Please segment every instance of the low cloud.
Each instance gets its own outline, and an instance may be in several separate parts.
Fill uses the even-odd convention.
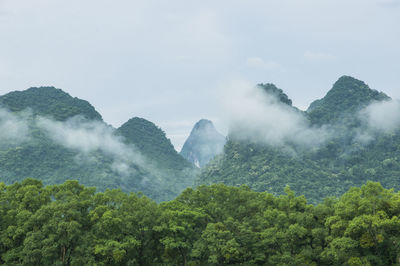
[[[390,133],[400,128],[400,102],[396,100],[388,100],[390,101],[375,102],[371,104],[364,109],[360,111],[360,117],[368,127],[371,131],[379,132]]]
[[[5,109],[0,109],[0,142],[21,142],[29,138],[29,127],[26,121],[20,117],[16,115],[11,113]]]
[[[273,95],[269,95],[257,87],[255,87],[244,81],[236,81],[225,88],[222,97],[223,103],[229,124],[231,137],[242,140],[262,143],[270,145],[285,145],[289,143],[300,145],[314,146],[322,144],[329,136],[328,130],[323,127],[311,127],[307,119],[303,113],[290,106],[282,103]]]
[[[101,122],[95,121],[88,121],[80,117],[75,117],[65,122],[54,121],[46,118],[38,118],[37,125],[47,133],[49,138],[61,145],[67,148],[75,150],[85,155],[78,158],[91,158],[89,154],[92,152],[100,151],[113,158],[112,169],[120,174],[127,174],[134,170],[129,166],[133,163],[143,166],[146,165],[145,160],[135,148],[134,146],[125,144],[122,138],[115,135],[115,129]]]

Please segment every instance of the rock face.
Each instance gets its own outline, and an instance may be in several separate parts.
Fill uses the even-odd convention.
[[[182,149],[180,153],[185,159],[194,164],[198,167],[202,167],[208,163],[212,159],[217,155],[221,153],[226,142],[226,138],[218,132],[215,128],[213,124],[210,120],[203,119],[198,122],[194,126],[189,137],[184,144]]]

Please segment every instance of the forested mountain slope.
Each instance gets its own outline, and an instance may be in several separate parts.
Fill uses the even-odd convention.
[[[63,121],[74,116],[79,115],[91,120],[102,120],[101,116],[89,102],[76,98],[71,97],[69,94],[59,89],[52,87],[33,87],[23,91],[14,91],[0,97],[0,107],[5,108],[13,112],[28,111],[32,111],[33,114],[42,116],[51,117],[54,119]]]
[[[135,118],[130,119],[120,127],[117,129],[117,133],[124,137],[126,143],[135,145],[142,154],[166,168],[171,169],[182,170],[188,167],[192,167],[192,165],[176,152],[170,140],[166,136],[164,132],[153,123],[143,118],[133,117]]]
[[[215,128],[213,124],[210,120],[202,119],[195,124],[188,138],[185,142],[180,153],[185,159],[199,167],[202,167],[208,163],[212,159],[223,151],[224,144],[226,143],[226,138],[218,132]]]
[[[320,124],[318,125],[327,124],[342,123],[344,119],[350,115],[355,115],[358,111],[367,106],[374,101],[381,101],[391,99],[385,93],[370,89],[368,85],[361,81],[349,76],[342,76],[336,81],[331,90],[328,92],[324,98],[312,102],[307,110],[308,116],[313,124]]]
[[[171,199],[188,186],[193,184],[194,167],[183,158],[175,151],[163,132],[152,123],[143,119],[135,118],[127,122],[121,129],[117,130],[103,122],[100,114],[86,101],[74,98],[61,90],[50,87],[41,87],[19,92],[12,92],[0,97],[0,129],[4,132],[0,134],[0,180],[9,184],[31,177],[40,179],[46,184],[58,184],[70,179],[75,179],[83,184],[97,187],[100,191],[109,188],[120,188],[125,191],[140,191],[158,201]],[[147,131],[142,130],[143,125],[147,126]]]
[[[340,196],[351,186],[359,186],[368,180],[379,181],[384,187],[400,189],[400,141],[399,126],[391,124],[392,128],[380,128],[376,125],[372,125],[373,117],[379,113],[384,113],[386,105],[394,105],[398,104],[384,94],[371,89],[363,82],[344,75],[338,80],[324,98],[311,104],[310,108],[302,115],[310,122],[305,130],[308,134],[307,142],[297,142],[292,139],[279,144],[255,141],[245,141],[236,138],[237,132],[231,131],[229,140],[224,148],[224,152],[207,166],[202,172],[198,180],[198,184],[224,183],[235,186],[245,184],[257,191],[267,191],[277,194],[282,193],[285,186],[289,185],[296,193],[305,195],[312,202],[317,202],[328,196]],[[291,103],[286,96],[281,96],[277,99],[284,99],[282,104],[286,105]]]

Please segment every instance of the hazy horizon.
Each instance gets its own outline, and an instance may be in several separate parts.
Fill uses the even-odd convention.
[[[0,0],[0,31],[2,38],[0,45],[0,94],[36,86],[55,86],[74,96],[89,101],[102,115],[106,122],[117,127],[132,117],[137,116],[150,120],[163,129],[178,151],[197,121],[203,118],[213,120],[218,131],[226,135],[226,126],[222,117],[220,93],[234,81],[241,80],[250,84],[273,83],[283,90],[292,99],[295,106],[305,110],[313,100],[323,97],[341,75],[349,75],[364,81],[373,89],[384,92],[395,99],[400,98],[400,84],[398,80],[400,53],[400,0],[319,1],[315,0],[251,1],[167,1],[75,1],[50,0],[28,1]]]

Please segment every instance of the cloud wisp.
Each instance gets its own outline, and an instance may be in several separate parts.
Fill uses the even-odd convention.
[[[84,158],[91,159],[90,153],[99,151],[112,158],[113,158],[112,169],[120,174],[125,175],[135,170],[129,166],[133,163],[143,167],[147,168],[146,160],[134,146],[125,144],[122,137],[117,136],[115,133],[115,129],[101,122],[95,121],[88,121],[80,117],[75,117],[70,119],[65,122],[54,121],[47,118],[41,117],[37,119],[37,126],[45,131],[50,139],[67,148],[78,151],[82,155],[78,157],[81,159]]]
[[[236,81],[225,87],[221,96],[224,112],[229,122],[230,136],[236,139],[266,144],[276,146],[290,144],[310,146],[320,145],[329,137],[330,133],[325,127],[311,127],[305,115],[300,111],[288,105],[281,103],[276,96],[267,94],[259,88],[252,85],[244,81]]]
[[[400,101],[394,100],[388,100],[390,101],[375,102],[371,104],[362,110],[360,111],[359,115],[363,122],[367,125],[368,129],[377,132],[390,133],[400,128]]]
[[[5,142],[18,143],[29,139],[29,128],[28,124],[25,120],[10,112],[5,109],[0,108],[0,142]]]

